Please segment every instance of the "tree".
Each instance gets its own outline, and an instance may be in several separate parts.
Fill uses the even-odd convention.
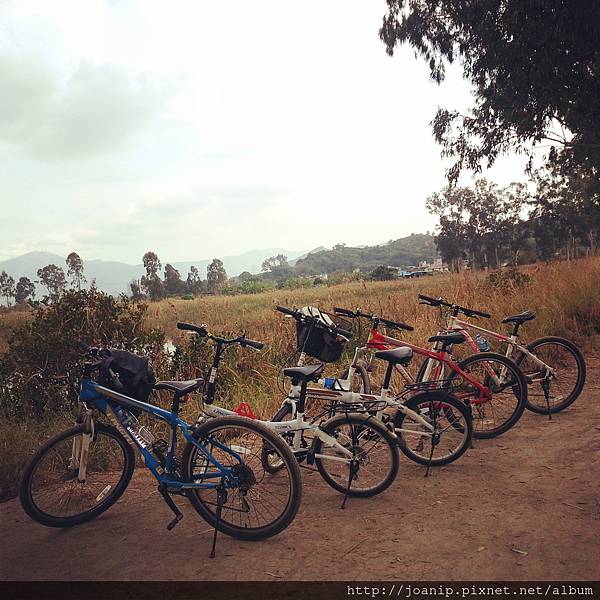
[[[51,264],[37,270],[37,276],[40,278],[38,282],[46,287],[51,298],[55,300],[61,296],[65,289],[66,285],[66,280],[64,271],[61,267]]]
[[[220,259],[215,258],[207,267],[207,284],[209,293],[216,294],[223,288],[227,281],[227,275],[223,263]]]
[[[83,261],[77,253],[71,252],[66,259],[66,263],[68,267],[67,276],[72,278],[71,281],[72,285],[77,287],[79,292],[81,289],[81,284],[87,281],[84,275]]]
[[[201,280],[197,266],[192,265],[188,274],[186,282],[188,293],[195,295],[199,295],[205,291],[206,287],[205,282]]]
[[[464,77],[473,85],[475,103],[468,115],[440,108],[432,122],[434,137],[442,146],[444,155],[454,157],[456,161],[447,174],[454,182],[463,168],[479,171],[483,163],[492,164],[498,155],[511,149],[524,150],[547,139],[561,148],[578,164],[600,170],[600,53],[597,48],[600,37],[600,3],[590,0],[528,0],[479,0],[475,2],[460,0],[387,0],[388,11],[380,31],[380,37],[386,45],[388,54],[392,55],[397,44],[408,43],[428,62],[431,78],[439,84],[444,80],[446,64],[460,61]]]
[[[153,251],[147,251],[143,257],[143,264],[146,270],[146,275],[142,277],[140,281],[141,287],[150,298],[153,301],[163,298],[165,292],[163,284],[159,277],[159,272],[162,266],[158,256]]]
[[[380,281],[391,280],[396,278],[398,273],[396,269],[382,265],[375,268],[370,274],[371,279]]]
[[[138,301],[143,299],[144,295],[141,286],[140,281],[134,279],[130,281],[129,285],[131,292],[131,297],[134,301]]]
[[[15,297],[15,283],[14,278],[4,271],[0,275],[0,294],[6,298],[7,306],[9,306],[10,302],[10,298]]]
[[[24,277],[20,277],[16,285],[15,292],[15,300],[17,304],[24,304],[29,297],[34,298],[35,296],[35,285],[28,277],[22,276]]]
[[[262,271],[270,274],[271,278],[278,281],[282,281],[291,277],[293,273],[293,271],[288,262],[288,257],[282,254],[280,254],[268,258],[263,261],[261,269]]]
[[[165,267],[164,286],[166,295],[177,295],[183,293],[185,285],[181,278],[179,271],[172,266],[173,265],[167,263]]]

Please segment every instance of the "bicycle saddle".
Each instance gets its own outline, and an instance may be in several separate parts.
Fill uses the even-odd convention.
[[[154,384],[154,390],[166,390],[174,392],[180,397],[196,390],[203,386],[204,381],[201,377],[197,379],[182,381],[159,381]]]
[[[283,369],[284,376],[292,378],[293,383],[313,381],[313,380],[317,379],[324,369],[325,365],[323,364],[317,364],[313,365],[309,365],[301,367],[292,367]]]
[[[445,333],[441,334],[435,335],[428,339],[429,342],[441,342],[445,346],[453,344],[457,344],[464,343],[466,339],[464,335],[460,333]]]
[[[519,324],[533,319],[536,317],[536,313],[532,311],[524,311],[522,313],[505,317],[501,322],[504,323],[511,323],[509,322],[519,323]]]
[[[408,365],[413,355],[412,349],[407,347],[401,347],[395,349],[375,352],[375,357],[386,361],[392,364],[397,364]]]

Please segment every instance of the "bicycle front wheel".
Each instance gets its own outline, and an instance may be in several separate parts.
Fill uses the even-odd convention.
[[[397,439],[380,420],[368,415],[354,413],[336,415],[321,425],[320,430],[335,439],[340,445],[351,453],[350,458],[338,448],[333,447],[318,436],[314,444],[315,463],[323,479],[334,489],[349,496],[368,497],[376,495],[384,491],[393,483],[399,468],[399,459]]]
[[[86,522],[98,516],[115,503],[125,490],[131,478],[135,464],[135,456],[129,443],[115,427],[96,423],[94,435],[90,443],[87,455],[85,481],[80,481],[81,446],[85,432],[85,425],[78,425],[51,438],[34,455],[23,472],[20,488],[20,501],[26,513],[40,524],[51,527],[69,527]]]
[[[396,434],[404,441],[400,445],[400,449],[408,458],[422,465],[442,466],[454,462],[470,447],[473,430],[470,411],[464,403],[448,394],[439,392],[419,393],[405,402],[404,407],[409,410],[405,413],[400,408],[394,419]]]
[[[367,369],[362,365],[357,365],[355,368],[354,375],[351,384],[350,391],[366,394],[371,394],[371,389],[369,375]],[[346,368],[340,378],[345,380],[348,376],[349,372],[349,368]]]
[[[222,466],[230,469],[239,481],[238,486],[226,490],[218,529],[227,535],[240,539],[253,541],[267,538],[279,533],[292,522],[300,506],[302,493],[300,470],[293,454],[283,439],[260,424],[250,419],[239,417],[219,417],[208,421],[196,430],[195,438]],[[195,444],[187,443],[182,456],[182,477],[187,481],[219,482],[219,469],[211,463]],[[188,498],[199,514],[212,526],[216,526],[217,489],[188,489]],[[261,454],[265,446],[269,447],[273,460],[281,464],[274,474],[266,471],[261,459]],[[218,476],[207,479],[206,475]]]
[[[486,352],[475,354],[458,363],[459,368],[479,383],[487,388],[490,397],[482,399],[478,388],[456,371],[452,371],[445,386],[462,401],[470,403],[473,417],[473,437],[481,439],[494,438],[504,433],[514,426],[523,413],[527,400],[527,383],[523,374],[513,361],[500,354]]]
[[[584,387],[586,375],[586,366],[584,358],[581,352],[571,341],[558,337],[544,337],[534,341],[527,348],[536,358],[542,361],[545,365],[541,365],[535,361],[533,357],[523,353],[519,354],[515,361],[524,374],[530,388],[528,393],[527,408],[532,411],[541,414],[556,413],[563,410],[572,404],[580,394]],[[553,374],[548,374],[546,365],[553,370]]]

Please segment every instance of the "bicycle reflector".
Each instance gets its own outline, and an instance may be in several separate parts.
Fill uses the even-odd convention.
[[[240,416],[249,418],[256,419],[256,417],[253,412],[250,406],[246,401],[242,401],[238,407],[233,411]]]

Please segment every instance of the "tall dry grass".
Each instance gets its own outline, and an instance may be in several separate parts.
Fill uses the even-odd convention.
[[[192,300],[171,299],[149,305],[146,320],[147,327],[162,329],[177,345],[188,346],[189,337],[175,328],[177,321],[208,324],[212,333],[221,334],[247,332],[248,337],[265,342],[264,351],[232,350],[223,364],[220,376],[221,386],[218,403],[234,408],[242,401],[248,401],[257,415],[267,418],[274,413],[284,396],[285,386],[280,374],[295,349],[295,330],[293,321],[274,311],[276,304],[299,307],[310,304],[329,310],[336,306],[361,309],[414,325],[414,332],[402,334],[407,341],[428,347],[427,338],[437,331],[443,323],[438,310],[419,305],[417,295],[442,296],[457,303],[492,313],[494,319],[477,321],[484,327],[499,331],[508,330],[499,322],[503,316],[525,310],[535,310],[538,316],[522,328],[523,340],[530,340],[543,335],[560,335],[575,341],[585,351],[593,351],[598,344],[600,329],[600,257],[533,266],[525,270],[531,279],[524,287],[496,288],[488,284],[485,273],[465,273],[457,275],[442,275],[416,280],[384,282],[361,282],[328,287],[274,291],[256,295],[228,297],[205,297]],[[40,444],[52,434],[70,424],[71,416],[59,415],[47,424],[0,422],[0,455],[2,462],[0,473],[0,498],[15,494],[19,474],[26,460]],[[211,352],[204,351],[202,360],[193,357],[182,370],[181,376],[190,377],[207,373]],[[20,313],[16,319],[5,313],[0,315],[0,344],[7,341],[1,338],[28,315]],[[192,421],[198,413],[198,403],[191,398],[185,407],[184,417]],[[352,350],[352,344],[364,341],[367,329],[365,323],[345,353],[346,361]],[[328,366],[328,374],[340,374],[345,365],[339,363]],[[155,399],[164,406],[168,406],[168,396]]]

